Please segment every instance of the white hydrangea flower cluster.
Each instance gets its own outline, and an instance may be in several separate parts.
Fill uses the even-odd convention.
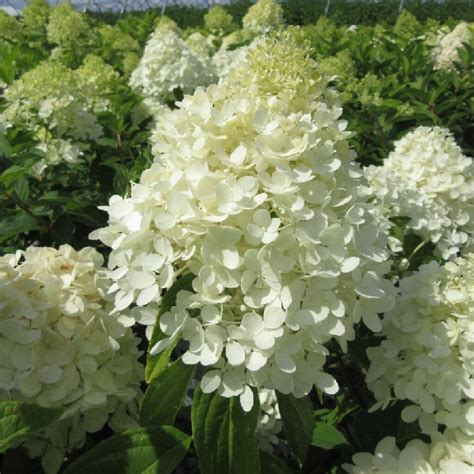
[[[417,273],[400,281],[400,291],[395,308],[386,314],[383,323],[383,332],[386,338],[379,346],[367,350],[371,364],[368,374],[368,385],[378,401],[374,408],[385,407],[394,399],[409,400],[414,403],[403,410],[402,417],[407,422],[418,420],[423,431],[429,433],[437,431],[437,423],[461,430],[470,436],[474,435],[474,253],[441,266],[435,262],[421,266]]]
[[[381,276],[389,270],[386,234],[381,234],[373,222],[373,206],[359,195],[362,173],[347,142],[349,135],[335,91],[328,89],[315,64],[289,35],[264,41],[250,51],[247,64],[224,81],[196,91],[158,119],[153,138],[154,163],[132,187],[130,197],[113,196],[105,209],[109,214],[109,226],[93,233],[92,238],[98,238],[112,249],[109,260],[116,311],[159,303],[162,291],[168,289],[182,272],[194,273],[193,291],[179,291],[175,306],[161,317],[160,326],[166,337],[151,350],[156,354],[176,338],[182,337],[191,343],[182,360],[188,364],[201,364],[212,369],[204,376],[201,386],[206,393],[216,390],[224,397],[240,396],[243,408],[249,410],[253,403],[252,386],[273,389],[300,397],[308,394],[314,384],[331,395],[339,389],[336,381],[323,368],[328,351],[323,344],[335,336],[343,344],[354,337],[353,325],[362,319],[374,331],[382,329],[378,314],[393,307],[393,286]]]
[[[197,86],[210,84],[214,80],[214,75],[209,58],[197,54],[187,46],[184,40],[170,28],[158,27],[147,42],[143,55],[137,68],[132,73],[129,82],[131,87],[141,91],[144,97],[150,101],[161,102],[171,99],[174,91],[178,89],[185,93],[192,93]]]
[[[77,77],[74,71],[59,63],[52,61],[44,61],[15,81],[4,91],[7,106],[3,113],[6,120],[15,125],[23,125],[29,130],[36,132],[46,129],[51,133],[58,137],[68,136],[78,141],[90,139],[96,140],[102,135],[102,130],[94,114],[94,108],[87,105],[88,101],[87,94],[78,84]]]
[[[434,69],[439,70],[452,70],[459,61],[459,50],[463,48],[465,44],[469,44],[474,39],[474,31],[472,26],[465,22],[460,22],[452,31],[445,33],[447,32],[440,31],[437,36],[434,46],[431,51],[431,58],[434,64]]]
[[[472,159],[464,155],[448,130],[443,128],[422,126],[415,129],[396,142],[394,151],[390,153],[382,166],[370,166],[364,169],[365,174],[373,193],[376,204],[381,208],[381,213],[387,217],[400,216],[410,217],[408,227],[422,238],[435,244],[438,253],[445,259],[453,257],[468,243],[474,231],[474,165]]]
[[[277,436],[282,430],[283,427],[279,408],[275,391],[271,390],[261,389],[258,394],[260,405],[260,412],[257,424],[257,429],[256,436],[259,449],[270,452],[273,450],[273,446],[278,444],[279,440]]]
[[[36,165],[36,171],[61,162],[76,163],[88,140],[96,141],[102,136],[103,130],[97,119],[97,114],[109,109],[110,105],[109,97],[118,83],[119,75],[99,57],[91,55],[86,57],[83,64],[77,70],[72,70],[57,62],[50,60],[44,61],[15,81],[6,89],[3,95],[6,101],[6,108],[0,115],[0,124],[15,125],[24,128],[33,134],[38,143],[37,148],[46,153],[47,157]]]
[[[474,444],[472,438],[455,431],[449,431],[443,434],[435,433],[432,437],[431,443],[426,443],[420,440],[414,440],[410,442],[401,450],[396,446],[396,440],[392,437],[387,437],[378,443],[374,454],[363,452],[353,456],[353,465],[347,464],[343,466],[348,473],[357,474],[379,473],[388,474],[472,474],[474,467]]]
[[[44,465],[49,472],[54,471],[50,463],[57,465],[64,456],[64,451],[81,447],[87,432],[100,430],[111,414],[138,397],[144,368],[137,360],[140,355],[137,346],[139,340],[114,316],[108,315],[113,305],[105,295],[109,282],[102,268],[103,258],[96,250],[88,247],[78,252],[66,244],[59,248],[31,247],[25,251],[0,257],[0,399],[24,401],[46,407],[63,407],[65,410],[52,438],[47,434],[27,444],[33,456],[46,456]]]
[[[254,5],[250,7],[247,13],[243,18],[243,30],[255,36],[271,33],[270,32],[279,28],[284,25],[283,12],[281,5],[274,0],[258,0]]]

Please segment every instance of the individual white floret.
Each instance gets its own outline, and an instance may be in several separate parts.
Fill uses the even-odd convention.
[[[375,202],[379,209],[378,213],[388,217],[400,216],[409,217],[408,228],[426,240],[434,243],[438,252],[445,260],[454,257],[464,246],[468,246],[474,231],[474,165],[472,159],[464,155],[447,129],[423,126],[415,129],[396,142],[394,151],[390,153],[382,166],[368,166],[364,171],[371,187]]]
[[[407,423],[418,420],[423,431],[429,433],[437,431],[438,424],[461,430],[468,435],[474,436],[474,290],[474,253],[441,266],[434,262],[422,266],[417,273],[400,281],[400,291],[395,308],[387,313],[383,321],[383,333],[387,338],[378,346],[367,350],[371,364],[368,375],[368,384],[378,402],[375,407],[385,407],[394,399],[409,400],[414,404],[404,409],[402,416]]]
[[[336,380],[323,370],[327,351],[324,344],[334,337],[343,345],[354,336],[353,325],[361,320],[375,332],[382,327],[378,314],[392,307],[392,285],[382,277],[388,271],[386,237],[373,222],[373,206],[360,196],[361,172],[347,141],[350,136],[334,91],[329,89],[305,50],[300,50],[288,34],[279,39],[268,39],[250,50],[249,61],[226,80],[185,97],[176,109],[165,113],[158,119],[152,139],[155,163],[144,172],[127,197],[113,196],[105,209],[109,214],[109,226],[92,234],[112,248],[109,263],[117,312],[136,303],[138,309],[159,303],[163,292],[169,289],[179,274],[193,273],[192,291],[179,291],[175,306],[161,316],[160,327],[165,336],[151,351],[160,352],[176,338],[183,338],[191,344],[182,361],[209,367],[201,386],[206,393],[216,390],[225,397],[239,396],[246,411],[253,405],[252,386],[303,396],[315,385],[331,395],[339,389]]]
[[[86,433],[100,430],[111,414],[135,399],[139,394],[143,368],[137,360],[140,354],[137,347],[138,339],[116,317],[109,314],[113,306],[106,296],[109,281],[101,267],[103,259],[99,253],[90,247],[77,252],[67,244],[57,249],[31,246],[26,251],[0,257],[0,399],[22,401],[46,407],[61,407],[65,409],[60,421],[49,431],[37,434],[26,443],[32,456],[44,456],[43,464],[47,472],[56,472],[65,452],[82,447]]]

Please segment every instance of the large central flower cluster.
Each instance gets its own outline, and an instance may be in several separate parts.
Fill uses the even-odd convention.
[[[400,292],[395,309],[386,314],[383,323],[383,331],[387,339],[378,347],[369,349],[368,354],[371,361],[368,378],[368,386],[374,391],[378,406],[385,406],[393,399],[392,392],[397,399],[409,400],[415,404],[406,408],[402,415],[408,423],[417,419],[425,432],[437,431],[437,423],[460,429],[470,436],[474,434],[474,254],[470,254],[465,258],[440,266],[435,262],[422,266],[417,273],[400,281]]]
[[[37,404],[44,407],[61,407],[65,409],[55,435],[47,444],[44,439],[38,452],[38,442],[32,454],[53,456],[60,459],[64,457],[64,449],[80,447],[84,442],[86,432],[100,430],[110,414],[137,397],[143,369],[137,360],[140,354],[137,347],[138,342],[131,330],[123,326],[117,318],[109,315],[111,304],[105,296],[109,283],[101,267],[103,259],[93,248],[86,248],[78,252],[66,245],[58,249],[29,247],[26,251],[0,257],[0,400],[12,399]]]
[[[461,150],[448,130],[438,127],[418,127],[395,143],[395,148],[381,167],[373,166],[365,168],[365,173],[377,204],[380,208],[381,213],[387,217],[400,216],[410,217],[408,227],[427,241],[432,241],[443,258],[448,259],[456,255],[462,247],[466,245],[474,231],[474,165],[472,159],[463,155]]]
[[[431,52],[431,58],[434,63],[434,69],[441,70],[452,70],[459,61],[459,50],[474,40],[474,31],[473,26],[468,24],[465,22],[460,22],[452,31],[445,33],[447,32],[440,31],[434,42],[434,46]]]
[[[387,271],[386,235],[381,235],[373,222],[372,206],[357,195],[362,175],[346,140],[350,136],[334,91],[329,90],[304,49],[299,48],[289,36],[266,40],[250,50],[245,67],[232,73],[228,80],[186,96],[177,109],[161,115],[153,136],[153,151],[157,160],[132,187],[130,197],[113,196],[108,207],[109,226],[93,234],[113,249],[109,261],[117,312],[134,303],[140,307],[160,301],[160,296],[184,271],[194,274],[193,291],[180,291],[174,307],[160,318],[161,329],[168,336],[152,349],[155,353],[180,336],[191,343],[182,360],[188,364],[200,363],[213,369],[202,380],[203,391],[217,390],[225,397],[240,395],[245,410],[252,406],[252,385],[301,396],[307,394],[314,384],[329,394],[338,391],[337,383],[323,368],[327,351],[323,344],[335,336],[343,343],[354,336],[353,325],[362,318],[373,331],[382,328],[377,313],[392,307],[392,286],[380,276]]]
[[[133,72],[130,79],[130,85],[134,88],[140,90],[148,101],[163,102],[173,97],[173,92],[178,89],[185,93],[192,93],[198,85],[206,86],[212,82],[214,76],[209,59],[192,51],[178,34],[169,27],[158,27],[147,42],[143,55],[138,66]]]
[[[371,473],[388,474],[438,474],[445,473],[468,474],[473,472],[474,466],[474,446],[471,438],[456,431],[448,431],[443,434],[437,433],[432,436],[431,444],[418,440],[411,441],[401,450],[396,446],[394,437],[387,437],[378,443],[374,454],[368,453],[358,453],[353,458],[354,465],[343,465],[347,472],[354,474],[367,474]]]

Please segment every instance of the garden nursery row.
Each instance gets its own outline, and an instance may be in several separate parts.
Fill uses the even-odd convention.
[[[396,18],[350,24],[322,15],[305,24],[291,24],[290,1],[259,0],[242,15],[233,15],[234,4],[199,11],[200,23],[176,21],[156,10],[120,15],[82,13],[67,1],[51,7],[46,0],[31,0],[18,18],[0,11],[0,468],[1,474],[197,474],[321,474],[328,473],[470,474],[474,473],[474,25],[453,6],[453,17],[431,18],[403,10]]]

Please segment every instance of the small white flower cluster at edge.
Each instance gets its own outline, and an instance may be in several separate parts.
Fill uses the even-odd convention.
[[[431,58],[434,64],[434,69],[439,70],[452,70],[459,61],[459,51],[474,38],[474,31],[473,26],[465,22],[460,22],[452,31],[448,32],[440,31],[437,36],[434,46],[431,51]]]
[[[387,337],[379,346],[366,350],[371,362],[367,379],[369,388],[373,391],[377,402],[374,408],[386,407],[394,398],[413,402],[402,411],[402,419],[407,422],[418,420],[423,432],[430,434],[438,430],[438,423],[452,429],[458,429],[473,439],[474,435],[474,253],[441,266],[435,262],[421,266],[418,272],[400,281],[400,292],[394,309],[386,313],[383,322],[383,334]]]
[[[353,465],[347,464],[343,466],[348,473],[355,474],[367,474],[371,473],[390,474],[471,474],[474,470],[474,444],[472,438],[454,430],[449,430],[444,433],[436,433],[431,436],[431,443],[426,443],[420,440],[412,440],[402,449],[398,449],[394,437],[387,437],[378,443],[374,454],[363,452],[353,456]]]
[[[30,247],[25,251],[0,257],[0,400],[16,400],[48,407],[61,407],[65,409],[60,421],[45,433],[29,440],[27,446],[32,456],[43,456],[43,465],[47,472],[57,472],[66,451],[82,447],[86,433],[100,430],[112,413],[125,419],[115,421],[116,425],[127,425],[127,405],[139,396],[143,367],[137,360],[140,355],[137,345],[139,341],[129,328],[124,327],[117,317],[109,314],[113,306],[105,294],[110,283],[102,268],[103,258],[95,249],[85,248],[78,252],[66,244],[57,249],[42,247]]]
[[[456,256],[462,248],[468,248],[474,231],[474,164],[472,159],[464,155],[448,130],[443,128],[420,126],[395,142],[395,148],[384,161],[383,166],[370,166],[363,169],[378,209],[378,214],[387,217],[401,216],[410,218],[407,227],[425,240],[433,242],[439,254],[446,260]]]
[[[373,206],[359,195],[362,174],[347,140],[349,136],[336,95],[318,75],[316,65],[289,35],[267,40],[252,49],[245,67],[223,82],[196,91],[158,119],[153,137],[153,150],[157,161],[132,185],[130,197],[112,196],[106,209],[110,225],[91,234],[112,248],[109,260],[116,313],[136,304],[131,314],[141,323],[152,324],[163,290],[168,290],[182,273],[193,273],[192,291],[179,291],[175,305],[159,319],[165,337],[151,349],[156,354],[181,337],[190,344],[182,359],[187,364],[201,364],[209,368],[201,383],[204,392],[216,391],[224,397],[239,396],[243,408],[248,411],[254,405],[252,387],[266,388],[301,397],[309,393],[314,385],[330,395],[338,391],[337,381],[323,369],[328,351],[323,344],[336,337],[342,346],[355,337],[354,325],[361,320],[375,332],[382,329],[378,314],[393,307],[393,286],[382,276],[388,271],[386,237],[373,222]]]

